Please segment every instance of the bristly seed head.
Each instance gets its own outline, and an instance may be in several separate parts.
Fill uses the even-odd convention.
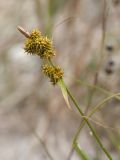
[[[35,29],[31,32],[30,37],[30,38],[34,40],[35,39],[40,37],[41,36],[41,32],[37,29]]]
[[[25,46],[24,48],[25,52],[29,53],[29,54],[41,56],[39,57],[45,60],[49,60],[45,62],[51,62],[50,60],[54,55],[55,57],[55,52],[54,48],[52,44],[52,42],[49,38],[42,36],[41,32],[37,29],[35,29],[30,33],[26,31],[21,27],[18,27],[18,30],[27,38],[25,42]],[[57,66],[53,66],[48,64],[44,64],[42,67],[42,70],[45,75],[49,78],[53,85],[56,85],[58,81],[62,79],[63,77],[63,72],[61,68]]]
[[[54,55],[55,57],[55,51],[52,44],[52,41],[46,37],[42,36],[40,31],[38,29],[34,29],[30,34],[30,36],[26,39],[25,43],[25,47],[24,48],[25,52],[30,53],[28,54],[37,55],[41,57],[39,58],[48,59],[49,59],[53,57]]]
[[[56,66],[58,67],[54,66],[56,67],[52,66],[51,66],[47,64],[46,64],[42,66],[42,70],[45,75],[50,78],[50,80],[54,86],[61,78],[62,80],[63,74],[63,72],[60,67]]]

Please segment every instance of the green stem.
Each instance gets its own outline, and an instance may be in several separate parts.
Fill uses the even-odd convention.
[[[120,93],[116,93],[118,94],[114,94],[108,97],[101,102],[95,107],[93,109],[86,118],[88,119],[97,111],[101,108],[102,108],[103,105],[111,99],[115,97],[116,97],[120,96]],[[77,139],[81,130],[85,124],[86,122],[83,120],[81,123],[81,124],[78,131],[77,132],[77,133],[75,137],[75,141]]]
[[[97,142],[100,146],[101,148],[109,159],[110,160],[112,160],[112,157],[111,156],[101,142],[98,136],[97,135],[96,131],[94,129],[87,119],[82,111],[79,106],[77,102],[73,96],[72,95],[68,88],[66,87],[67,92],[70,98],[79,112],[80,114],[83,118],[85,122],[83,123],[87,123],[87,124],[92,132],[94,137],[95,137],[95,138]],[[52,59],[49,59],[49,63],[53,66],[54,66],[51,60]],[[66,86],[63,80],[62,80],[65,86]],[[75,140],[73,143],[76,142]]]
[[[73,147],[74,147],[75,150],[81,159],[82,160],[89,160],[88,155],[80,148],[82,147],[79,147],[77,142],[76,142]]]
[[[97,111],[101,108],[102,108],[103,105],[110,100],[110,99],[115,98],[120,96],[120,93],[115,93],[117,94],[114,94],[108,97],[101,102],[96,106],[95,106],[91,112],[90,112],[88,116],[85,117],[88,119]],[[84,119],[81,123],[79,128],[76,134],[75,139],[77,139],[81,130],[85,124],[85,123]],[[84,122],[83,123],[83,121],[84,121]]]
[[[93,135],[95,138],[97,142],[100,146],[101,148],[109,159],[110,160],[112,160],[112,157],[111,156],[101,142],[99,138],[96,133],[96,132],[85,116],[84,114],[77,103],[77,102],[73,96],[72,95],[68,88],[66,87],[67,92],[70,98],[79,112],[80,114],[83,118],[85,122],[86,122],[93,134]]]
[[[86,118],[88,119],[97,111],[108,101],[113,98],[116,97],[120,96],[120,93],[116,93],[118,94],[114,94],[108,97],[101,102],[95,107],[93,109]],[[85,121],[84,119],[80,124],[80,125],[76,134],[74,138],[74,142],[76,142],[79,136],[80,132],[84,126],[86,122]]]
[[[93,109],[88,116],[89,117],[90,117],[98,110],[108,101],[113,98],[116,97],[120,96],[120,93],[115,93],[117,94],[114,94],[108,97],[101,102],[95,107]]]

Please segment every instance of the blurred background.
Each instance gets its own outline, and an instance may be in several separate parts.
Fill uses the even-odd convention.
[[[65,103],[60,90],[57,86],[53,87],[47,79],[41,72],[41,62],[39,57],[25,54],[23,49],[25,38],[17,29],[18,24],[29,31],[35,28],[39,28],[43,34],[52,37],[56,51],[55,63],[60,65],[64,70],[64,77],[65,81],[82,107],[83,112],[89,107],[92,108],[105,98],[114,93],[118,93],[120,88],[120,0],[106,0],[106,4],[103,0],[10,0],[8,1],[0,0],[0,160],[45,160],[50,159],[47,153],[48,151],[55,160],[67,159],[76,160],[81,158],[75,152],[68,158],[72,145],[73,138],[81,121],[81,117],[75,112],[69,110]],[[111,154],[114,160],[120,160],[120,101],[114,98],[106,103],[102,109],[93,116],[91,122],[96,128],[103,143]],[[91,160],[106,160],[106,157],[97,144],[86,125],[82,131],[79,138],[79,143],[89,156]],[[96,79],[96,72],[98,75]]]

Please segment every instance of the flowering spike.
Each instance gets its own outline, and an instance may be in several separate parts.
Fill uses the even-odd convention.
[[[34,40],[35,39],[40,37],[41,36],[41,32],[37,29],[35,29],[31,32],[30,37],[30,38]]]
[[[42,36],[40,31],[38,29],[34,29],[30,34],[30,36],[26,39],[25,43],[25,47],[24,48],[25,52],[30,53],[28,54],[37,55],[41,57],[39,58],[48,59],[49,59],[53,57],[54,55],[55,57],[55,51],[52,44],[52,41],[46,37]]]
[[[57,66],[56,68],[56,66],[54,67],[47,64],[46,64],[42,66],[42,70],[44,74],[50,78],[50,80],[54,86],[60,79],[62,79],[63,75],[63,72],[60,67]]]

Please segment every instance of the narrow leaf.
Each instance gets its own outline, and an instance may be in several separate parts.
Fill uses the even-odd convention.
[[[67,90],[63,80],[60,80],[58,83],[59,86],[62,92],[63,97],[69,109],[71,109],[70,103],[69,103]]]

